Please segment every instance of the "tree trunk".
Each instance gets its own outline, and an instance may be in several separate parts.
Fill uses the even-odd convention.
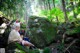
[[[51,0],[48,0],[49,11],[50,10],[51,10],[50,2],[49,1]]]
[[[75,10],[73,2],[73,0],[71,0],[71,2],[69,3],[71,3],[74,16],[74,18],[76,18],[76,14],[74,10]]]
[[[46,1],[44,0],[43,3],[44,7],[44,11],[46,9],[47,11],[46,5]]]
[[[53,5],[55,8],[55,0],[53,0]]]
[[[66,23],[68,20],[68,19],[65,6],[65,0],[62,0],[62,4],[64,13],[65,21]]]
[[[54,8],[56,7],[55,4],[55,0],[53,0],[53,4]],[[57,24],[58,26],[59,19],[58,21],[58,16],[56,16]]]
[[[46,3],[46,8],[48,11],[49,7],[48,9],[48,4],[47,0],[45,1]]]

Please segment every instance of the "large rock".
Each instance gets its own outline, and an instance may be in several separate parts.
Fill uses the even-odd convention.
[[[29,28],[28,32],[29,36],[30,37],[32,42],[38,47],[41,47],[42,48],[49,44],[53,41],[54,41],[56,34],[56,30],[53,24],[45,18],[37,17],[33,16],[35,17],[31,16],[33,17],[30,17],[29,22]]]
[[[5,48],[7,46],[7,42],[10,29],[9,31],[9,28],[11,28],[7,25],[5,24],[9,22],[9,19],[8,19],[4,17],[0,17],[0,48]]]

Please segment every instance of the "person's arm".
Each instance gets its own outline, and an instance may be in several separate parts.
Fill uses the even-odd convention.
[[[23,45],[28,46],[35,46],[33,44],[27,41],[23,40],[22,43]]]

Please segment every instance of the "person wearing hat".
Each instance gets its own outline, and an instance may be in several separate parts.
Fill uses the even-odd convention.
[[[18,32],[20,29],[20,24],[19,23],[15,23],[14,25],[14,29],[12,30],[11,31],[9,35],[8,42],[8,44],[12,42],[16,42],[20,43],[25,46],[35,46],[33,44],[27,41],[23,40],[20,36],[19,32]]]

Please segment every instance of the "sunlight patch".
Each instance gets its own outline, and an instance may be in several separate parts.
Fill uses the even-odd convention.
[[[80,18],[80,14],[79,15],[78,13],[77,18]]]

